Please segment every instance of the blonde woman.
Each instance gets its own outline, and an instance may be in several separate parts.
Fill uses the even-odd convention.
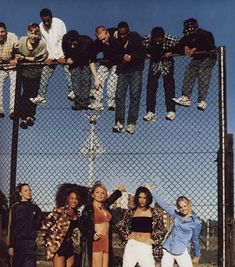
[[[173,267],[175,259],[179,267],[193,267],[193,264],[198,264],[200,256],[199,237],[201,229],[202,223],[201,221],[192,210],[192,204],[190,200],[185,196],[181,196],[177,199],[176,204],[178,210],[175,210],[169,206],[165,201],[160,198],[157,194],[153,194],[153,197],[158,204],[173,218],[173,223],[172,228],[170,233],[166,239],[163,243],[163,257],[161,261],[161,267]],[[194,256],[192,260],[189,253],[190,252],[191,243],[193,243],[194,251]]]

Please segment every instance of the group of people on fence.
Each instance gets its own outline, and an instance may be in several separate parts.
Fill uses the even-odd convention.
[[[189,267],[198,263],[200,258],[199,237],[201,229],[201,221],[192,210],[192,202],[183,195],[176,200],[177,211],[170,207],[157,193],[153,193],[149,185],[137,187],[134,198],[134,207],[125,210],[123,218],[114,225],[112,221],[112,210],[110,206],[120,197],[125,190],[124,184],[120,184],[109,196],[104,185],[99,180],[90,188],[74,184],[67,183],[59,186],[56,195],[56,207],[43,219],[41,209],[32,201],[32,192],[29,184],[25,183],[19,184],[11,197],[12,206],[9,216],[9,254],[12,258],[12,267],[35,267],[37,250],[36,235],[40,232],[43,238],[43,244],[46,248],[48,260],[52,261],[54,267],[64,266],[69,267],[75,266],[80,267],[111,267],[115,266],[113,259],[112,234],[113,230],[119,234],[125,246],[122,263],[122,267],[134,267],[137,263],[141,266],[155,267],[156,262],[161,262],[161,267],[173,267],[174,261],[178,263],[179,267]],[[172,225],[167,233],[163,220],[163,210],[169,214],[173,220]],[[194,256],[191,260],[190,253],[191,244],[194,248]],[[153,206],[151,205],[153,200],[157,203]],[[77,212],[79,207],[81,212]]]
[[[3,83],[6,77],[10,76],[10,118],[14,118],[17,114],[14,108],[15,97],[16,67],[17,62],[22,62],[22,91],[20,101],[18,105],[18,112],[21,119],[20,127],[26,129],[34,124],[37,104],[45,104],[49,80],[59,64],[63,66],[68,89],[67,97],[74,102],[73,110],[84,110],[88,109],[103,110],[104,87],[107,87],[108,103],[108,110],[115,110],[115,124],[112,132],[121,133],[126,132],[134,134],[139,113],[139,108],[142,89],[142,75],[146,56],[150,58],[147,86],[146,114],[143,118],[147,122],[156,120],[156,93],[158,86],[158,80],[162,76],[165,93],[166,115],[167,120],[173,121],[176,116],[175,103],[187,107],[191,105],[190,97],[194,84],[198,78],[198,92],[197,109],[204,111],[207,105],[206,98],[211,78],[212,70],[216,62],[216,49],[212,33],[198,27],[197,19],[191,18],[184,21],[183,30],[183,37],[179,38],[166,33],[162,27],[154,27],[150,35],[142,37],[136,32],[130,31],[128,23],[123,21],[114,28],[108,28],[99,25],[95,30],[96,40],[92,40],[89,36],[81,35],[77,30],[66,31],[66,27],[63,21],[53,16],[51,10],[45,8],[40,11],[41,24],[33,23],[28,26],[27,37],[23,37],[18,41],[16,34],[7,32],[5,23],[0,22],[0,64],[0,103],[0,117],[4,117],[3,100]],[[185,70],[181,97],[175,98],[174,61],[174,54],[187,55],[193,58]],[[127,127],[125,130],[125,104],[128,88],[130,95],[129,108],[127,122]],[[96,63],[98,53],[103,53],[103,58],[96,70]],[[25,64],[32,62],[44,62],[44,64]],[[95,99],[92,103],[90,97]]]

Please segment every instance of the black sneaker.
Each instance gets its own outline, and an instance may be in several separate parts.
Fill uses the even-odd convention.
[[[21,119],[20,126],[22,129],[27,129],[28,128],[27,121],[28,120],[25,120]]]
[[[84,104],[76,103],[74,104],[76,105],[72,106],[72,110],[77,110],[75,111],[80,110],[88,110],[88,104]]]
[[[3,112],[0,113],[0,118],[4,118],[4,116],[5,116]]]
[[[34,124],[34,118],[32,117],[27,117],[26,120],[28,126],[33,126]]]
[[[15,113],[13,112],[12,111],[9,115],[9,118],[12,120],[14,120],[16,117]]]

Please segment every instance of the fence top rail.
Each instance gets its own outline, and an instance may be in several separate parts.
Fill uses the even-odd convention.
[[[47,65],[49,65],[44,62],[17,62],[17,65],[21,65],[25,66],[29,65],[33,66],[34,65],[43,65],[41,66]],[[207,54],[214,54],[218,52],[219,50],[219,46],[218,48],[213,50],[207,51],[198,51],[194,52],[194,55]],[[10,68],[14,69],[15,65],[10,64],[5,62],[0,63],[0,69]],[[109,60],[101,58],[99,58],[95,60],[97,61],[95,62],[100,63],[108,63],[109,61]],[[180,54],[175,53],[170,56],[172,57],[182,57],[186,55]],[[68,65],[66,64],[61,64],[56,61],[49,64],[52,65]],[[146,59],[150,59],[151,58],[150,56],[146,56]]]

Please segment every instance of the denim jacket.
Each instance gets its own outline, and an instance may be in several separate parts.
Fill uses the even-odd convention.
[[[156,194],[153,194],[153,197],[158,204],[170,215],[172,216],[174,222],[173,223],[172,229],[167,239],[164,242],[162,247],[172,254],[178,255],[182,254],[186,249],[190,252],[191,244],[193,242],[195,256],[200,257],[199,236],[201,230],[202,224],[201,220],[196,216],[194,212],[188,218],[184,220],[180,213],[168,206],[169,205]]]

